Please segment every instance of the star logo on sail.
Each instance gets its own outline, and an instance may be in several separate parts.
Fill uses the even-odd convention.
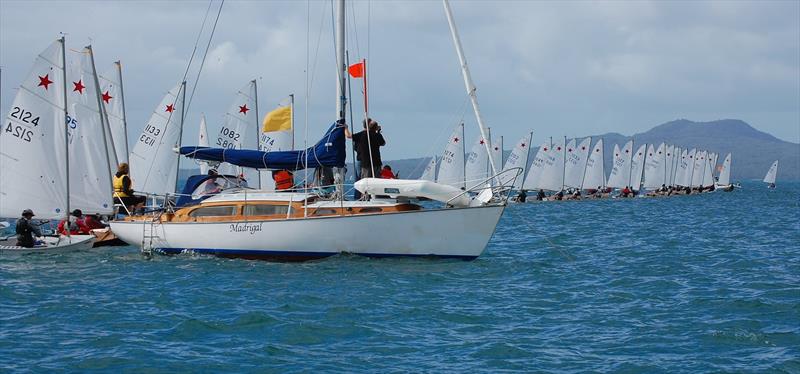
[[[455,143],[459,142],[459,138],[457,137],[456,137],[453,139]]]
[[[526,146],[526,144],[525,143],[521,143],[521,148],[527,147]]]
[[[101,95],[102,99],[107,105],[112,97],[113,98],[109,93],[109,91],[107,91]]]
[[[245,103],[243,106],[239,106],[239,113],[241,113],[245,115],[248,113],[246,112],[250,110],[247,106]]]
[[[39,86],[44,86],[45,90],[47,90],[50,84],[54,83],[53,81],[49,80],[49,74],[44,75],[46,76],[40,76],[38,77],[40,81],[38,85]]]
[[[170,104],[166,106],[165,112],[169,112],[170,113],[174,112],[174,104]]]
[[[77,91],[79,94],[83,94],[83,91],[86,87],[82,84],[82,80],[77,81],[79,82],[73,82],[74,87],[73,92]]]
[[[485,144],[484,140],[482,138],[479,142],[479,144],[483,145],[484,144]]]

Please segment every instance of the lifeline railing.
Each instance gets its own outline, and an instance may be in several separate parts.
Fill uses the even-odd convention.
[[[492,199],[502,196],[503,203],[507,204],[510,194],[509,192],[513,189],[516,180],[524,170],[520,167],[516,167],[514,168],[506,169],[490,177],[484,179],[480,182],[452,197],[445,202],[445,205],[451,205],[450,203],[456,199],[467,194],[474,193],[479,194],[485,190],[490,189],[492,192]],[[501,175],[514,173],[514,175],[508,179],[499,178]],[[496,180],[500,184],[492,184],[492,182]]]

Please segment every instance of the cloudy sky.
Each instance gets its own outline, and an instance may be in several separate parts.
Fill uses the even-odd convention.
[[[525,132],[533,130],[536,144],[551,136],[578,136],[614,132],[631,135],[672,119],[685,118],[702,121],[736,117],[787,141],[800,142],[800,1],[715,1],[711,2],[583,1],[452,1],[452,5],[485,119],[496,134],[504,135],[507,149]],[[209,5],[207,1],[106,1],[1,1],[0,6],[0,63],[2,67],[1,102],[4,114],[37,54],[65,32],[69,49],[92,43],[99,71],[108,70],[115,59],[123,61],[130,138],[135,139],[164,93],[182,78]],[[315,142],[335,116],[335,70],[330,1],[226,1],[224,7],[187,117],[184,144],[195,144],[200,113],[207,115],[210,133],[215,133],[237,90],[252,79],[259,79],[259,108],[263,114],[290,93],[297,95],[297,137],[302,140],[308,111],[309,142]],[[370,111],[382,124],[389,143],[384,152],[386,159],[422,156],[439,153],[451,128],[463,119],[467,125],[468,140],[478,136],[467,100],[443,8],[439,1],[355,1],[348,6],[350,57],[368,57],[370,69]],[[201,57],[219,2],[215,0],[197,51]],[[188,77],[191,92],[199,56]]]

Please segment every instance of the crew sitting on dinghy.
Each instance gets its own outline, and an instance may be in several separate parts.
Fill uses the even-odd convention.
[[[522,189],[518,194],[516,197],[516,201],[522,203],[526,202],[527,197],[527,193],[526,190]]]
[[[145,196],[135,196],[133,191],[130,177],[128,176],[129,172],[129,167],[127,163],[122,163],[118,165],[118,170],[113,178],[113,183],[115,202],[122,204],[125,208],[127,212],[133,212],[143,207],[146,200]]]
[[[542,201],[544,200],[546,196],[543,190],[544,189],[540,189],[537,194],[536,200],[538,201]]]
[[[58,233],[65,235],[72,234],[70,235],[89,234],[90,230],[85,224],[85,220],[82,213],[81,209],[75,209],[68,218],[69,222],[67,224],[67,219],[61,220],[58,225],[57,228]]]
[[[28,248],[34,247],[35,243],[33,235],[42,236],[39,226],[32,223],[31,220],[34,215],[33,211],[30,209],[26,209],[22,212],[22,216],[16,222],[17,246]]]

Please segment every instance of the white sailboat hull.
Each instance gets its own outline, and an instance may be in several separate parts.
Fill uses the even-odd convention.
[[[14,245],[0,245],[0,251],[7,252],[45,252],[49,253],[54,252],[67,252],[85,250],[91,249],[95,241],[95,236],[91,235],[73,235],[70,237],[63,236],[59,237],[45,237],[41,238],[42,244],[32,248],[22,247]],[[17,240],[11,239],[15,242]]]
[[[223,222],[183,222],[156,224],[152,227],[153,236],[152,249],[168,254],[185,252],[204,253],[227,257],[252,258],[266,258],[286,260],[303,260],[321,258],[344,252],[375,257],[404,256],[433,256],[453,258],[474,259],[482,254],[494,232],[505,206],[496,205],[480,207],[412,211],[391,213],[278,220]],[[112,230],[121,239],[132,245],[142,246],[147,222],[120,221],[111,223]]]

